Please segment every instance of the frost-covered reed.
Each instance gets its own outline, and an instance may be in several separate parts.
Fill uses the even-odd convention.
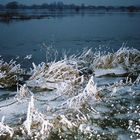
[[[19,85],[17,85],[17,93],[15,97],[19,103],[20,102],[21,102],[25,99],[30,98],[33,94],[27,86],[25,83],[23,86],[21,84],[19,89]]]
[[[37,137],[39,138],[40,136],[40,138],[44,136],[46,137],[48,136],[50,132],[53,127],[53,124],[51,123],[50,122],[47,118],[47,117],[42,114],[43,113],[38,112],[36,108],[35,109],[34,100],[34,96],[31,96],[31,99],[28,106],[27,115],[26,119],[23,125],[24,125],[24,127],[24,128],[21,128],[24,129],[25,127],[25,132],[26,131],[27,131],[27,135],[31,136],[31,138]]]
[[[0,139],[3,135],[3,137],[9,135],[9,137],[12,137],[14,133],[14,130],[10,127],[8,125],[4,124],[4,120],[5,118],[4,115],[0,123]]]
[[[96,84],[94,83],[93,76],[92,76],[88,82],[88,83],[85,88],[83,92],[78,94],[78,95],[73,97],[69,99],[64,103],[61,105],[64,106],[65,104],[69,106],[68,107],[72,108],[76,108],[81,107],[79,106],[86,102],[89,98],[92,98],[93,100],[96,99],[96,96],[98,92]]]

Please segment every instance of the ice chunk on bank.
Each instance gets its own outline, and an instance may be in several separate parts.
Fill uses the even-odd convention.
[[[118,76],[123,75],[127,73],[128,72],[121,67],[116,67],[118,68],[104,69],[95,69],[95,72],[94,73],[96,77],[104,76],[107,75],[111,75]]]

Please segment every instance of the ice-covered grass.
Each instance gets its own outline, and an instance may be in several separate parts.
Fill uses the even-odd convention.
[[[33,67],[30,71],[30,72],[25,73],[28,74],[32,76],[27,81],[27,85],[31,87],[37,88],[44,90],[52,90],[57,89],[62,86],[63,88],[67,89],[71,89],[70,86],[71,85],[82,83],[85,80],[82,80],[86,78],[92,74],[95,74],[95,76],[109,75],[114,76],[120,76],[132,74],[133,75],[138,73],[140,69],[140,51],[132,48],[121,47],[118,51],[114,52],[109,52],[109,53],[98,51],[95,52],[91,50],[93,49],[85,50],[81,53],[81,54],[69,56],[65,56],[62,60],[49,62],[46,63],[42,62],[41,64],[37,65],[33,62]],[[16,61],[11,60],[9,63],[5,62],[1,59],[0,62],[0,83],[1,87],[10,87],[14,86],[20,81],[22,81],[22,77],[21,75],[26,72],[24,72],[20,65],[21,64],[16,64]]]
[[[118,139],[122,137],[129,139],[134,138],[139,138],[139,112],[140,74],[140,51],[123,47],[116,52],[109,53],[101,52],[94,52],[90,49],[78,55],[73,55],[69,57],[65,57],[61,60],[43,63],[37,65],[33,62],[33,67],[27,74],[31,76],[27,81],[23,81],[22,85],[18,84],[18,80],[14,81],[17,86],[17,92],[15,97],[9,97],[11,98],[0,102],[0,118],[5,114],[7,122],[12,124],[11,128],[2,121],[0,123],[0,139],[4,133],[10,139],[50,139],[80,139],[81,137],[84,139]],[[0,79],[7,77],[9,73],[17,76],[23,72],[19,65],[17,65],[12,60],[9,64],[1,60],[0,69]],[[110,77],[115,79],[117,75],[122,79],[116,82],[112,80],[113,82],[109,83]],[[16,126],[13,126],[13,121]],[[122,136],[123,133],[126,136]]]
[[[140,65],[140,52],[139,50],[130,48],[123,47],[121,48],[116,52],[112,53],[102,54],[99,52],[95,60],[94,61],[94,66],[97,68],[107,69],[111,68],[115,68],[119,66],[120,66],[125,69],[128,70],[134,70],[134,71],[138,69],[139,69]]]
[[[76,86],[75,86],[77,91],[79,85],[85,83],[84,79],[88,79],[91,75],[95,75],[97,77],[109,75],[112,76],[127,76],[131,74],[132,75],[138,75],[138,73],[140,69],[140,52],[139,50],[122,47],[118,51],[113,53],[97,52],[93,52],[92,49],[91,49],[84,51],[80,54],[67,57],[65,55],[64,59],[58,61],[54,61],[46,63],[42,63],[38,65],[33,64],[33,69],[31,69],[30,74],[32,75],[28,81],[26,82],[28,86],[38,89],[45,90],[59,90],[58,92],[68,93],[74,91],[74,85],[78,85]]]

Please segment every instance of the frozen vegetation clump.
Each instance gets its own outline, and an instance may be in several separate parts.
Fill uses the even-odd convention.
[[[140,57],[139,59],[140,55],[140,52],[137,50],[135,49],[123,48],[124,47],[120,48],[117,52],[113,53],[109,53],[103,56],[102,54],[100,57],[100,54],[98,59],[96,59],[95,67],[96,66],[98,68],[114,68],[120,65],[125,67],[134,66],[138,64],[139,66]]]
[[[118,76],[137,75],[140,69],[140,52],[139,50],[122,47],[118,51],[114,53],[94,52],[90,49],[85,51],[79,55],[73,55],[69,57],[66,57],[62,60],[55,62],[55,61],[45,64],[47,63],[42,63],[37,66],[33,63],[33,68],[31,71],[32,76],[30,78],[27,82],[28,86],[37,88],[49,90],[60,89],[70,89],[75,90],[71,87],[75,87],[72,85],[78,85],[84,82],[84,79],[88,79],[91,75],[96,75],[94,76],[99,77],[105,75]]]
[[[84,92],[78,94],[78,95],[71,98],[66,101],[67,102],[63,104],[63,105],[67,104],[69,108],[76,108],[76,109],[86,102],[87,100],[88,102],[88,99],[92,98],[94,100],[95,99],[96,101],[96,96],[98,93],[98,91],[96,85],[93,80],[93,77],[91,77],[87,85],[86,84],[86,88],[82,91]]]
[[[31,70],[33,74],[32,75],[28,81],[27,80],[27,84],[30,88],[31,87],[38,89],[39,88],[43,90],[52,90],[57,89],[61,87],[63,87],[63,91],[67,89],[71,84],[71,86],[79,83],[82,82],[82,78],[79,74],[79,72],[77,68],[76,67],[76,62],[72,61],[71,62],[67,60],[60,60],[62,61],[47,63],[49,64],[41,63],[41,64],[37,66],[33,63],[33,70]]]
[[[21,77],[19,76],[23,74],[24,74],[24,70],[22,69],[21,68],[20,64],[16,64],[16,61],[11,60],[9,63],[5,62],[3,61],[5,60],[0,59],[0,86],[3,87],[10,87],[15,86],[18,84],[16,83],[22,81]]]

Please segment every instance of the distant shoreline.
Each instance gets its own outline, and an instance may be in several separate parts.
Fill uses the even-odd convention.
[[[73,4],[65,4],[62,2],[57,2],[49,3],[51,4],[46,3],[39,5],[34,4],[32,5],[24,5],[14,1],[12,2],[10,2],[4,5],[0,4],[0,21],[8,21],[16,19],[17,20],[22,20],[39,19],[46,18],[54,15],[51,14],[55,12],[54,16],[58,16],[57,13],[60,13],[67,14],[67,11],[69,11],[69,13],[81,13],[83,14],[87,12],[88,11],[95,13],[98,12],[106,13],[115,12],[121,12],[136,13],[140,12],[140,6],[115,6],[103,6],[87,5],[83,4],[79,5]],[[37,11],[42,11],[40,10],[45,11],[45,13],[40,13]],[[28,11],[28,10],[33,11],[35,11],[29,14]],[[46,12],[47,10],[49,12]]]
[[[110,10],[100,9],[81,9],[77,11],[78,10],[72,9],[62,9],[64,10],[56,9],[52,10],[48,9],[0,9],[0,21],[4,21],[19,20],[23,20],[40,19],[52,17],[57,17],[61,15],[74,14],[80,14],[93,13],[97,14],[95,13],[105,13],[103,14],[110,13],[121,13],[119,12],[124,13],[140,13],[140,9],[139,11],[132,12],[128,11],[123,11],[119,9]]]
[[[26,9],[24,10],[31,9],[36,9],[34,10],[42,9],[46,9],[51,11],[60,10],[58,11],[69,10],[75,10],[77,12],[85,10],[97,10],[95,11],[99,10],[112,11],[131,12],[140,12],[140,5],[138,6],[134,5],[126,6],[107,6],[99,5],[101,6],[89,5],[85,5],[84,3],[80,5],[72,4],[74,3],[70,4],[63,4],[65,3],[58,1],[60,2],[54,2],[47,4],[49,3],[44,3],[39,5],[35,4],[31,5],[26,5],[19,3],[15,1],[11,2],[10,2],[4,5],[0,4],[0,10],[16,10],[23,9],[21,10]]]

